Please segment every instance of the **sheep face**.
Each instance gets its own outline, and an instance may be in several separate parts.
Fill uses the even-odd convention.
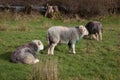
[[[83,37],[84,35],[88,35],[89,34],[87,29],[82,25],[79,26],[80,32],[82,33]]]
[[[31,41],[34,42],[38,47],[38,51],[45,49],[44,48],[43,43],[39,40],[35,40]]]

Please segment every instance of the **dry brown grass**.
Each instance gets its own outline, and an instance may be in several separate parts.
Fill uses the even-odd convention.
[[[26,26],[18,26],[20,27],[16,27],[11,30],[15,31],[30,31],[30,29]]]
[[[1,27],[0,25],[0,31],[30,31],[30,29],[26,26],[19,26],[12,28],[14,27],[10,27],[2,25]]]
[[[8,27],[5,25],[1,25],[0,27],[0,31],[8,31]]]
[[[47,22],[44,24],[44,28],[47,29],[51,27],[53,25],[49,22]]]
[[[87,47],[85,48],[86,52],[87,53],[92,54],[90,53],[95,53],[96,52],[95,45],[93,43],[95,42],[89,42],[87,41],[86,43]],[[94,46],[94,48],[93,48],[90,46]]]
[[[41,61],[38,63],[34,65],[33,64],[33,68],[31,74],[29,75],[29,79],[27,80],[58,80],[58,76],[56,75],[58,75],[57,68],[57,61],[52,59],[47,59],[49,60]]]

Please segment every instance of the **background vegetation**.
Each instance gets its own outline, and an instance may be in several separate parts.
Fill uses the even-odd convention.
[[[75,16],[79,17],[77,16],[82,17],[88,17],[101,16],[111,14],[120,14],[120,0],[0,0],[0,3],[3,4],[9,5],[14,4],[25,5],[29,6],[34,5],[46,5],[47,3],[51,5],[55,5],[59,6],[59,8],[61,11],[63,15],[70,17],[77,17]]]
[[[115,15],[103,17],[99,17],[87,19],[81,19],[78,21],[75,19],[70,19],[52,20],[39,15],[18,15],[20,14],[13,15],[9,13],[0,13],[0,79],[3,80],[119,80],[120,78],[120,39],[120,17],[119,15]],[[88,21],[92,21],[90,20],[96,20],[102,22],[104,31],[103,32],[103,41],[97,41],[88,39],[84,39],[80,40],[78,44],[76,44],[76,52],[78,52],[74,55],[69,53],[67,45],[59,45],[55,48],[55,52],[54,56],[51,56],[46,54],[46,50],[41,51],[38,57],[41,61],[39,63],[35,65],[17,64],[11,62],[10,59],[11,53],[18,47],[33,40],[34,39],[39,39],[43,42],[44,46],[47,46],[46,37],[45,38],[46,34],[48,28],[54,25],[72,26],[85,25]]]

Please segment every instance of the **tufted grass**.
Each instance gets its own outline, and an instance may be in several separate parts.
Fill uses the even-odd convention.
[[[0,79],[3,80],[51,80],[48,78],[40,78],[40,73],[41,75],[43,74],[47,74],[51,72],[47,71],[46,73],[41,69],[47,69],[43,66],[48,66],[48,67],[48,71],[50,68],[55,68],[57,70],[55,75],[56,77],[52,80],[119,80],[120,78],[120,27],[120,16],[108,16],[99,18],[83,19],[79,20],[81,21],[77,21],[74,19],[70,19],[53,20],[46,18],[45,17],[36,15],[37,16],[31,15],[24,15],[16,19],[16,16],[11,16],[7,17],[6,13],[5,16],[0,15],[0,66]],[[33,40],[34,39],[39,39],[43,42],[44,46],[47,46],[46,37],[46,32],[49,27],[55,25],[72,26],[76,26],[81,24],[85,25],[88,21],[92,21],[90,20],[97,20],[102,22],[104,26],[103,37],[103,41],[99,41],[83,39],[79,41],[76,45],[76,51],[77,53],[75,55],[68,53],[68,49],[67,45],[59,45],[55,48],[55,52],[54,56],[51,56],[46,54],[46,50],[41,51],[38,57],[40,59],[40,63],[36,64],[36,67],[35,65],[17,64],[11,62],[10,60],[10,56],[11,54],[17,47],[29,42]],[[35,74],[38,75],[36,79]],[[35,71],[37,72],[38,69],[38,73],[33,72]],[[53,69],[53,73],[54,73],[54,69]],[[53,67],[56,66],[58,67]]]

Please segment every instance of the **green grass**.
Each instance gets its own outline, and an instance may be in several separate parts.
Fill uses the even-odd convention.
[[[112,16],[102,17],[101,19],[97,18],[80,20],[81,21],[77,21],[73,19],[69,20],[53,20],[46,18],[42,16],[22,16],[15,19],[17,17],[5,17],[0,15],[0,26],[7,26],[3,29],[5,30],[0,29],[0,79],[3,80],[28,80],[28,78],[31,73],[33,65],[19,64],[17,64],[10,62],[10,56],[11,54],[17,47],[29,42],[35,39],[39,39],[43,42],[44,46],[47,46],[46,35],[47,29],[52,26],[57,25],[72,26],[76,26],[81,24],[85,25],[88,21],[95,20],[101,21],[104,26],[103,37],[103,41],[99,41],[91,40],[84,39],[80,40],[78,44],[76,44],[76,51],[77,53],[75,55],[68,53],[68,49],[67,45],[59,45],[55,48],[55,52],[54,56],[51,56],[46,54],[46,50],[41,51],[39,55],[38,56],[40,60],[40,61],[49,60],[51,57],[53,60],[57,60],[57,65],[58,69],[57,70],[58,76],[58,80],[119,80],[120,78],[120,16]]]

